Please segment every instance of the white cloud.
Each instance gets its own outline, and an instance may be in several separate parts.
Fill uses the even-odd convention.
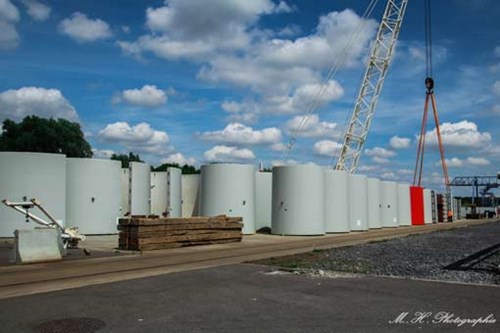
[[[208,162],[238,162],[247,161],[255,159],[255,155],[251,150],[247,149],[239,149],[236,147],[227,146],[223,145],[217,145],[212,148],[204,153],[204,159]]]
[[[11,22],[18,22],[20,18],[19,12],[16,6],[12,4],[13,3],[9,0],[0,0],[0,20]]]
[[[0,0],[0,50],[7,50],[11,49],[16,48],[19,42],[19,36],[16,30],[15,25],[20,19],[19,11],[16,6],[12,4],[11,0]]]
[[[492,88],[492,92],[493,92],[495,96],[499,96],[500,98],[500,81],[496,81],[493,85]]]
[[[241,114],[253,111],[259,114],[277,114],[306,112],[316,97],[321,86],[322,78],[321,72],[330,68],[333,60],[342,56],[347,41],[357,28],[362,19],[349,9],[341,12],[333,12],[321,17],[317,27],[314,33],[294,40],[282,39],[263,39],[241,54],[219,54],[209,59],[209,63],[201,68],[198,74],[199,79],[216,84],[229,84],[233,86],[248,87],[261,98],[254,102],[243,102]],[[377,25],[374,20],[364,21],[363,29],[347,55],[342,68],[360,65]],[[327,83],[325,92],[319,100],[319,106],[341,97],[344,93],[343,89],[338,82],[332,80]]]
[[[320,81],[320,74],[307,66],[284,66],[279,64],[265,63],[256,55],[251,54],[244,57],[240,57],[224,54],[211,58],[209,66],[203,66],[198,73],[198,78],[205,81],[213,83],[227,83],[235,86],[244,87],[250,87],[254,91],[261,94],[265,94],[270,99],[275,96],[290,98],[289,93],[290,87],[292,83],[297,85],[309,83],[316,83]],[[249,49],[248,53],[255,52]]]
[[[475,123],[464,120],[456,123],[444,123],[440,126],[443,143],[445,149],[450,148],[480,148],[487,145],[491,142],[491,134],[487,132],[482,132],[478,131],[478,127]],[[436,129],[426,132],[426,143],[434,147],[438,145],[438,142],[436,133]]]
[[[494,50],[494,54],[496,57],[500,57],[500,45],[498,46],[496,46]]]
[[[19,36],[16,30],[14,25],[9,23],[5,21],[0,20],[0,50],[8,50],[16,48],[19,42]]]
[[[273,39],[259,45],[256,51],[260,60],[264,63],[268,63],[282,67],[297,66],[304,66],[314,68],[331,68],[332,59],[338,59],[345,51],[345,47],[349,39],[360,25],[362,27],[357,38],[348,52],[344,66],[351,67],[357,64],[361,61],[361,56],[371,40],[378,25],[375,20],[364,20],[349,8],[340,12],[331,12],[321,17],[314,33],[294,40],[289,40]]]
[[[395,136],[393,136],[390,140],[389,144],[391,148],[396,149],[400,149],[407,148],[410,146],[411,140],[412,139]]]
[[[196,159],[191,157],[190,158],[186,158],[180,153],[176,153],[170,155],[166,158],[162,160],[162,163],[166,163],[177,164],[180,166],[189,165],[193,165],[196,163]]]
[[[446,163],[449,168],[460,168],[466,166],[485,166],[490,164],[490,161],[484,158],[473,157],[469,157],[464,160],[456,157],[454,157],[450,159],[446,159]],[[441,161],[437,161],[435,165],[437,166],[441,166]]]
[[[111,143],[121,144],[129,150],[135,152],[159,155],[163,155],[170,152],[171,148],[167,146],[169,142],[168,134],[164,131],[154,130],[150,124],[144,122],[132,126],[125,122],[117,122],[112,124],[108,124],[104,129],[100,131],[98,135],[101,140]]]
[[[385,158],[377,156],[373,156],[372,159],[372,161],[378,164],[387,164],[391,161],[387,158]]]
[[[368,172],[375,171],[379,169],[379,166],[375,165],[362,165],[358,167],[357,170],[363,172]]]
[[[396,173],[392,172],[388,171],[381,174],[380,177],[384,180],[396,180],[399,178],[394,174]]]
[[[203,132],[200,136],[203,140],[228,144],[247,145],[245,144],[251,145],[274,144],[281,140],[281,131],[275,127],[267,128],[260,130],[255,130],[250,127],[237,123],[232,123],[227,125],[222,131]]]
[[[22,0],[22,2],[27,8],[28,15],[37,21],[44,21],[48,19],[50,15],[51,11],[51,8],[45,4],[35,0]]]
[[[160,58],[171,59],[185,58],[194,59],[202,59],[218,51],[231,51],[244,49],[248,47],[257,33],[253,26],[262,15],[290,12],[292,8],[282,1],[278,5],[269,0],[240,1],[236,0],[212,1],[208,7],[205,0],[166,0],[164,6],[153,8],[149,7],[146,11],[146,26],[151,30],[151,34],[141,36],[134,42],[123,41],[117,42],[123,51],[138,56],[145,52],[151,52]]]
[[[455,168],[462,167],[464,163],[461,159],[454,157],[455,158],[447,159],[446,158],[446,163],[447,167],[451,168]],[[441,161],[437,161],[435,165],[437,166],[441,166]]]
[[[76,12],[69,17],[61,21],[58,28],[60,32],[69,36],[78,42],[91,42],[108,38],[112,36],[111,30],[108,24],[104,21],[100,19],[89,19],[84,13]]]
[[[494,74],[500,71],[500,63],[495,63],[497,64],[494,64],[489,67],[489,71],[493,74]]]
[[[364,154],[371,157],[373,162],[379,164],[387,164],[390,162],[389,158],[396,156],[396,152],[380,147],[376,147],[372,149],[365,149]]]
[[[316,142],[314,145],[314,152],[319,155],[331,157],[338,156],[343,145],[335,141],[327,140],[321,140],[323,141]]]
[[[226,112],[231,113],[237,113],[241,111],[241,106],[239,103],[232,101],[224,101],[221,105],[222,109]]]
[[[373,157],[388,158],[396,156],[396,153],[393,151],[380,147],[376,147],[372,149],[366,149],[365,151],[365,155]]]
[[[483,166],[491,164],[489,163],[491,162],[487,159],[483,158],[472,157],[468,157],[467,160],[466,160],[469,165],[474,166]]]
[[[59,90],[55,89],[49,89],[37,87],[24,87],[17,90],[8,90],[0,93],[0,119],[4,119],[8,118],[17,121],[29,115],[35,115],[45,117],[64,118],[71,121],[79,121],[78,115],[75,109]]]
[[[338,138],[341,136],[341,132],[336,123],[321,121],[317,114],[312,114],[309,116],[297,116],[288,121],[285,125],[285,129],[287,133],[291,135],[295,135],[300,137],[321,138]]]
[[[288,25],[279,30],[276,34],[281,37],[292,37],[297,35],[302,31],[301,27],[295,24],[290,24],[292,25]]]
[[[500,104],[494,104],[491,108],[491,113],[498,115],[500,115]]]
[[[140,37],[137,41],[133,42],[122,41],[118,41],[117,44],[122,50],[124,52],[130,55],[140,58],[143,52],[147,51],[152,53],[161,58],[171,59],[188,58],[200,58],[214,51],[213,45],[201,41],[183,42],[172,40],[166,36],[146,35]]]
[[[95,158],[102,158],[109,159],[115,152],[112,150],[108,150],[106,149],[102,150],[94,148],[92,150],[94,159]]]
[[[117,96],[114,95],[113,102],[120,102],[122,101],[128,104],[136,106],[149,107],[157,107],[163,105],[167,102],[167,95],[164,91],[159,89],[154,85],[145,85],[140,89],[135,89],[125,90]]]
[[[289,146],[282,143],[277,143],[270,146],[270,148],[271,150],[279,152],[283,152],[287,150]]]

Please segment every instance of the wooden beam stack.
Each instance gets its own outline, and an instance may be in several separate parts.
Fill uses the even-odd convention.
[[[243,226],[241,217],[229,217],[223,215],[212,217],[172,218],[165,218],[138,216],[133,216],[130,218],[123,218],[119,220],[119,248],[123,250],[135,250],[142,251],[173,248],[187,246],[216,244],[234,242],[239,242],[242,238],[242,228]]]

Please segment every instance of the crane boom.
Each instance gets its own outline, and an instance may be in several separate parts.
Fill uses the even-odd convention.
[[[335,169],[340,170],[345,170],[351,173],[355,173],[358,163],[360,155],[364,145],[379,97],[393,53],[407,5],[408,0],[388,0],[377,34],[376,38],[372,46],[370,55],[365,73],[351,117],[345,133],[343,145]]]

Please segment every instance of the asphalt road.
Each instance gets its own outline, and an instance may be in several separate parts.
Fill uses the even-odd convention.
[[[500,320],[500,287],[495,287],[365,276],[334,278],[314,277],[303,275],[266,274],[273,267],[240,264],[207,269],[182,272],[138,279],[0,300],[0,332],[36,332],[40,324],[52,320],[78,317],[97,318],[104,326],[99,332],[301,332],[402,332],[409,331],[432,332],[500,332],[500,324],[466,324],[461,327],[450,323],[432,323],[432,317],[439,312],[445,312],[464,319],[486,318],[490,313],[496,320]],[[402,323],[388,323],[404,312],[408,312]],[[419,311],[431,314],[421,321],[415,319]]]
[[[197,246],[145,252],[141,254],[96,258],[89,257],[83,260],[65,260],[61,262],[26,265],[13,265],[0,267],[0,299],[59,290],[140,278],[188,270],[221,266],[274,257],[307,252],[317,249],[323,249],[354,245],[368,242],[384,240],[412,235],[465,227],[491,222],[490,219],[480,221],[462,221],[454,223],[444,223],[421,226],[379,229],[361,232],[313,237],[262,235],[256,235],[244,237],[242,242],[201,246]]]

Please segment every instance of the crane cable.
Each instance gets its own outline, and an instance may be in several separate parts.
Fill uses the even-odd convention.
[[[349,38],[343,49],[339,58],[334,63],[321,85],[313,101],[302,118],[300,122],[291,132],[291,136],[289,142],[284,151],[281,160],[284,164],[292,148],[294,147],[298,136],[307,124],[314,111],[318,108],[320,100],[327,87],[330,80],[335,76],[339,69],[344,63],[351,48],[366,24],[366,19],[370,17],[379,0],[371,0],[362,17],[354,33]]]
[[[426,60],[426,73],[427,77],[432,78],[433,73],[432,62],[432,30],[431,9],[430,0],[425,0],[424,4],[425,10],[425,38]]]
[[[413,180],[413,185],[421,186],[421,185],[424,162],[424,156],[426,136],[426,131],[428,115],[429,97],[433,90],[434,82],[432,76],[433,69],[432,66],[432,24],[430,0],[424,0],[424,16],[425,38],[426,76],[425,80],[426,90],[426,100],[425,102],[418,147],[417,150],[417,157],[415,165]]]

